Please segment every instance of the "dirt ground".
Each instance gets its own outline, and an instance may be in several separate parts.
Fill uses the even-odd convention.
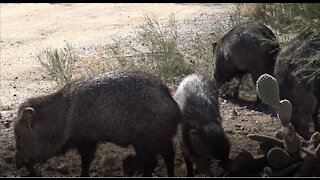
[[[14,138],[12,124],[13,119],[20,103],[30,97],[49,93],[54,91],[54,83],[48,79],[43,71],[33,57],[38,50],[50,47],[59,48],[63,46],[65,41],[71,42],[80,47],[89,47],[95,45],[102,45],[114,36],[129,36],[132,32],[132,27],[137,26],[141,17],[144,13],[153,13],[161,19],[166,17],[171,13],[175,13],[178,20],[190,19],[207,14],[215,15],[229,10],[233,4],[176,4],[172,3],[154,4],[116,4],[112,3],[102,4],[1,4],[1,42],[0,83],[1,87],[0,112],[0,177],[27,176],[26,169],[16,170],[14,160]],[[256,155],[258,143],[246,138],[247,133],[259,133],[273,136],[276,130],[281,128],[273,110],[263,105],[256,105],[251,101],[220,98],[221,113],[224,119],[223,124],[226,132],[232,143],[231,157],[234,157],[243,150],[249,151]],[[100,177],[123,176],[122,167],[122,160],[126,155],[134,153],[132,148],[122,148],[109,143],[100,144],[90,171],[91,175]],[[70,151],[64,156],[53,157],[38,168],[43,176],[79,176],[81,171],[79,155],[74,151]],[[175,171],[177,176],[186,176],[186,169],[178,147],[177,147]],[[166,176],[166,170],[161,158],[154,176]],[[218,172],[217,176],[222,176]]]

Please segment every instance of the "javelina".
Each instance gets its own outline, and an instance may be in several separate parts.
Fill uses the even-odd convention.
[[[225,133],[221,124],[222,118],[220,114],[218,96],[218,92],[213,81],[212,81],[200,74],[192,74],[187,76],[183,79],[174,95],[174,98],[180,107],[182,114],[182,122],[179,126],[178,136],[181,148],[187,167],[187,176],[193,176],[193,163],[195,163],[200,172],[208,175],[212,175],[209,168],[211,159],[217,159],[226,162],[229,158],[229,154],[231,146],[228,138]]]
[[[229,81],[234,77],[240,77],[240,84],[244,74],[249,73],[254,83],[259,77],[259,76],[265,73],[272,74],[274,70],[274,66],[277,54],[279,50],[279,45],[273,32],[268,28],[262,24],[255,22],[246,22],[235,27],[230,31],[217,43],[213,43],[214,63],[213,73],[218,89],[225,83]],[[235,96],[238,97],[239,85],[239,83],[235,92]]]
[[[143,168],[141,163],[137,157],[138,156],[133,155],[130,155],[126,156],[122,163],[123,172],[125,176],[127,176],[131,177],[137,174],[141,174],[143,173],[142,170]]]
[[[14,126],[14,130],[16,143],[16,152],[15,156],[17,169],[26,166],[34,174],[33,165],[38,162],[42,163],[51,157],[60,153],[64,153],[71,148],[76,148],[81,155],[82,169],[81,176],[89,176],[89,168],[94,156],[98,142],[112,142],[123,147],[132,144],[138,157],[142,162],[144,169],[143,176],[151,176],[156,166],[156,155],[159,154],[163,157],[167,166],[167,172],[169,176],[174,176],[174,159],[175,153],[173,149],[172,138],[176,132],[179,120],[181,122],[181,112],[178,105],[173,98],[167,86],[156,78],[143,72],[133,71],[113,71],[94,78],[88,78],[73,82],[68,84],[60,90],[50,95],[40,97],[32,98],[20,105]]]
[[[292,105],[292,115],[291,122],[298,134],[308,140],[310,138],[309,127],[309,121],[313,118],[315,131],[320,131],[318,116],[318,112],[320,104],[320,78],[319,74],[312,75],[319,70],[320,64],[319,53],[320,55],[320,30],[312,32],[304,32],[299,34],[283,45],[276,61],[274,74],[279,84],[280,96],[281,99],[288,99]]]

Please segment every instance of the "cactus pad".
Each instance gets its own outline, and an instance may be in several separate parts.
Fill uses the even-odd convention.
[[[263,102],[275,108],[276,107],[279,105],[280,98],[279,97],[279,88],[277,80],[272,76],[268,74],[265,73],[259,77],[256,83],[256,90],[258,94],[262,101]]]
[[[275,147],[270,150],[267,155],[269,165],[274,168],[279,169],[286,167],[289,163],[291,159],[290,155],[283,149],[278,147]]]
[[[291,119],[292,111],[292,106],[289,100],[281,100],[277,110],[278,111],[277,115],[278,113],[278,118],[279,118],[283,126],[284,126],[290,123]]]

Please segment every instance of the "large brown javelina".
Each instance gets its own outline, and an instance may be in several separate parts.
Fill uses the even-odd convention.
[[[16,151],[15,158],[17,168],[26,167],[32,175],[35,175],[35,170],[32,166],[36,163],[42,163],[51,157],[61,153],[64,153],[71,148],[76,148],[81,155],[82,169],[81,176],[89,176],[89,169],[99,142],[111,142],[124,147],[131,144],[134,148],[139,159],[142,163],[144,168],[143,173],[144,176],[151,176],[157,164],[156,155],[159,154],[163,157],[167,166],[167,171],[169,176],[174,176],[174,159],[175,153],[173,148],[172,139],[176,132],[179,120],[181,122],[181,112],[178,106],[166,85],[154,77],[145,73],[136,71],[112,71],[97,77],[79,80],[68,84],[60,90],[50,95],[32,98],[21,104],[18,111],[17,117],[15,120],[14,129],[16,144]]]
[[[288,99],[291,103],[293,108],[291,121],[297,133],[308,140],[310,138],[309,127],[309,123],[313,116],[314,127],[316,131],[320,131],[318,112],[320,105],[320,75],[316,73],[320,67],[320,31],[318,30],[313,32],[302,32],[283,45],[276,61],[274,74],[279,84],[280,96],[281,99]]]
[[[181,148],[187,167],[187,176],[193,176],[193,163],[195,163],[200,172],[208,175],[212,175],[210,168],[211,160],[216,159],[226,162],[229,160],[229,155],[231,146],[228,138],[225,133],[221,124],[222,118],[220,114],[218,96],[218,92],[213,81],[212,81],[200,74],[191,74],[183,79],[174,95],[174,98],[181,109],[182,115],[182,122],[179,127],[178,135]]]
[[[235,27],[230,31],[218,42],[213,44],[214,62],[213,74],[218,88],[219,88],[225,83],[229,81],[234,77],[240,77],[240,83],[244,74],[249,73],[254,83],[259,77],[259,76],[265,73],[272,74],[274,70],[274,66],[277,54],[279,50],[279,45],[272,31],[261,23],[253,22],[246,22]],[[239,84],[235,93],[236,98],[238,96]]]

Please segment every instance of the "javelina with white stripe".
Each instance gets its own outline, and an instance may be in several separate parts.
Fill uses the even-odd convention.
[[[218,96],[218,92],[213,81],[210,80],[199,74],[191,74],[183,79],[174,95],[174,98],[181,109],[182,115],[182,123],[179,128],[178,135],[181,148],[187,167],[187,176],[193,176],[193,163],[196,165],[200,172],[208,175],[212,175],[210,168],[211,159],[217,159],[225,162],[229,159],[229,155],[231,146],[228,137],[227,137],[221,124],[222,122],[222,118],[220,114]]]

